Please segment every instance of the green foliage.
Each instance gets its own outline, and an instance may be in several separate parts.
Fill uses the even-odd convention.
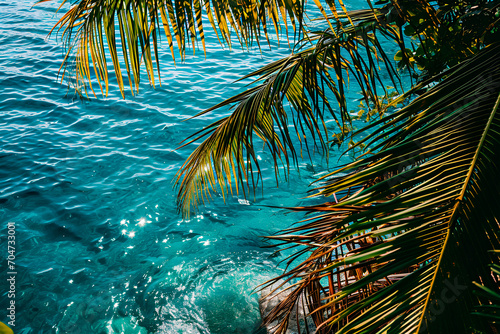
[[[487,327],[474,320],[471,311],[478,302],[472,291],[472,280],[479,281],[492,290],[498,283],[485,268],[500,259],[497,253],[488,252],[489,249],[500,249],[500,236],[498,222],[500,216],[498,176],[500,172],[500,58],[495,56],[500,52],[500,45],[494,44],[446,73],[446,78],[400,110],[362,129],[373,133],[359,141],[368,146],[368,154],[345,167],[321,178],[325,183],[317,188],[316,196],[346,195],[337,202],[295,209],[309,212],[313,215],[297,226],[271,238],[303,247],[297,254],[307,254],[307,259],[275,279],[293,283],[295,301],[304,296],[319,333],[466,333],[472,326],[487,332]],[[278,318],[286,322],[286,314],[296,305],[291,300],[274,309],[267,320]]]
[[[407,66],[416,67],[423,72],[425,76],[433,76],[457,64],[471,56],[485,46],[500,39],[500,32],[497,27],[500,15],[497,1],[447,1],[438,1],[436,6],[430,6],[422,2],[410,1],[401,1],[400,14],[404,19],[403,29],[404,35],[409,37],[411,46],[397,52],[394,59],[398,62],[400,68]]]

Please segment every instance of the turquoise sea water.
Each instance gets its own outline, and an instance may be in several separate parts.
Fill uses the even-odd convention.
[[[7,292],[7,222],[15,222],[16,240],[16,333],[257,333],[260,320],[256,295],[251,290],[281,271],[275,266],[281,258],[272,256],[273,249],[266,249],[260,236],[272,234],[300,219],[300,215],[265,206],[294,206],[303,204],[308,185],[326,165],[319,156],[314,162],[303,161],[300,175],[293,171],[289,183],[282,182],[276,189],[271,169],[264,171],[266,186],[264,197],[258,193],[255,201],[232,198],[225,204],[218,196],[189,220],[183,220],[176,210],[172,178],[194,146],[175,150],[184,138],[228,111],[224,110],[192,121],[181,121],[243,90],[243,84],[232,82],[262,65],[290,53],[286,44],[262,51],[223,50],[212,36],[208,35],[207,60],[200,52],[174,67],[166,48],[161,55],[163,86],[152,89],[144,81],[139,95],[122,99],[114,82],[108,98],[79,99],[67,85],[56,80],[64,51],[55,36],[47,39],[47,34],[60,16],[55,13],[56,7],[47,5],[31,8],[32,1],[0,1],[0,220],[2,285],[0,320],[6,322]],[[262,152],[263,166],[270,166],[270,157]]]

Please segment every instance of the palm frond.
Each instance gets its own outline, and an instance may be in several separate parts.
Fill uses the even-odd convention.
[[[263,141],[272,155],[277,176],[281,165],[286,166],[283,170],[286,177],[290,163],[296,163],[304,148],[309,153],[315,147],[327,154],[329,134],[325,124],[326,119],[333,119],[339,129],[349,126],[350,116],[348,112],[345,91],[349,83],[349,78],[353,76],[367,105],[378,113],[383,114],[384,110],[401,101],[402,97],[385,106],[381,105],[378,97],[379,93],[387,94],[382,75],[387,74],[393,86],[402,88],[399,76],[381,45],[377,34],[394,41],[400,46],[401,38],[398,28],[382,18],[387,11],[373,10],[371,19],[358,26],[347,23],[335,29],[309,33],[307,42],[314,41],[315,45],[265,66],[243,78],[255,78],[255,86],[201,113],[195,117],[223,107],[236,107],[231,115],[214,123],[192,136],[186,145],[206,137],[203,143],[197,147],[178,172],[179,204],[185,214],[201,200],[210,198],[210,193],[219,188],[224,195],[240,189],[245,193],[260,180],[260,170],[255,151],[253,137],[254,133]]]
[[[161,31],[164,31],[172,56],[175,62],[175,44],[179,50],[181,59],[184,59],[187,45],[191,44],[194,51],[199,40],[205,51],[205,28],[203,16],[205,12],[210,25],[220,42],[231,47],[233,31],[240,43],[248,46],[255,40],[258,44],[261,37],[269,42],[270,36],[269,22],[274,28],[279,38],[282,28],[279,22],[290,22],[294,31],[302,31],[304,2],[297,0],[240,0],[236,1],[222,0],[209,1],[193,0],[186,1],[174,0],[153,1],[135,0],[79,0],[72,4],[70,9],[63,15],[54,28],[61,32],[61,37],[65,42],[67,52],[63,65],[63,78],[69,66],[76,65],[75,76],[76,84],[86,89],[86,81],[95,95],[91,79],[94,74],[102,94],[108,94],[108,63],[105,52],[109,51],[119,87],[123,96],[125,86],[122,71],[124,65],[132,94],[139,89],[140,71],[143,63],[151,83],[154,87],[156,75],[161,83],[158,54]],[[63,0],[60,9],[70,1]],[[41,0],[37,3],[49,2],[55,0]],[[285,28],[288,37],[288,23]]]
[[[362,140],[370,148],[365,157],[323,178],[324,185],[317,188],[316,196],[335,196],[341,200],[299,209],[316,214],[300,225],[270,238],[282,241],[286,245],[300,245],[307,258],[272,282],[283,280],[296,284],[292,295],[303,296],[319,333],[464,333],[476,322],[470,312],[478,302],[472,291],[472,281],[479,281],[489,288],[497,286],[487,268],[488,264],[499,262],[498,253],[490,253],[488,249],[500,249],[499,221],[500,169],[500,60],[498,56],[500,45],[494,44],[446,73],[445,78],[407,106],[363,130],[374,134]],[[268,321],[279,319],[286,323],[290,307],[295,307],[296,298],[280,304],[268,317]],[[289,259],[290,266],[296,256]]]

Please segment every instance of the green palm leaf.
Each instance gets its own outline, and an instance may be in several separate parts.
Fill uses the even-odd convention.
[[[124,97],[124,85],[121,66],[125,68],[132,94],[138,91],[140,80],[140,70],[143,63],[151,83],[154,87],[156,74],[161,81],[158,55],[160,32],[164,31],[172,56],[175,62],[174,45],[177,45],[181,59],[184,59],[187,45],[191,44],[194,52],[197,40],[201,41],[203,50],[205,50],[205,41],[203,12],[206,13],[210,25],[215,32],[220,42],[232,46],[232,30],[241,44],[249,46],[253,40],[258,41],[262,37],[269,41],[269,22],[279,34],[281,28],[280,22],[289,20],[294,30],[302,31],[304,3],[298,0],[240,0],[236,1],[222,0],[209,1],[193,0],[185,1],[173,0],[79,0],[73,4],[55,26],[61,33],[68,51],[63,64],[63,78],[69,66],[76,65],[75,78],[77,88],[86,89],[86,81],[95,95],[91,79],[94,74],[101,92],[108,96],[108,65],[105,54],[109,51],[119,87]],[[41,0],[37,3],[49,2],[55,0]],[[63,0],[60,9],[69,1]]]
[[[497,284],[486,268],[488,264],[498,262],[498,253],[490,253],[488,249],[500,249],[499,223],[500,169],[500,70],[499,45],[495,44],[480,52],[471,59],[445,73],[446,78],[401,110],[364,129],[374,133],[361,141],[371,147],[365,157],[323,178],[324,184],[318,188],[316,196],[341,196],[340,202],[296,209],[317,213],[302,224],[272,238],[286,243],[305,246],[301,254],[309,254],[304,261],[278,278],[295,284],[292,296],[304,295],[310,314],[320,333],[425,333],[465,333],[473,326],[487,331],[470,313],[478,301],[472,291],[472,281],[479,281],[492,290]],[[280,319],[284,324],[297,299],[290,299],[281,304],[268,316],[268,320]]]
[[[212,192],[219,188],[224,195],[242,190],[245,195],[261,179],[260,170],[252,134],[257,134],[271,152],[277,177],[281,166],[284,165],[283,174],[287,175],[290,164],[296,164],[304,148],[309,152],[311,145],[327,154],[329,134],[325,123],[326,119],[333,119],[340,129],[350,127],[345,91],[349,83],[349,77],[353,77],[360,88],[367,106],[381,114],[389,107],[400,102],[406,95],[385,106],[381,105],[378,96],[380,90],[387,94],[381,75],[387,73],[394,86],[402,89],[399,77],[379,41],[377,33],[401,45],[401,36],[396,25],[388,24],[384,14],[390,11],[372,9],[370,19],[365,19],[361,25],[349,24],[349,20],[358,21],[365,13],[355,12],[351,19],[348,12],[345,16],[349,19],[338,27],[319,32],[309,32],[305,45],[312,40],[315,45],[265,66],[241,79],[253,77],[255,86],[195,116],[196,117],[220,108],[230,106],[235,107],[234,112],[229,116],[212,124],[190,137],[185,145],[206,137],[202,144],[198,146],[178,172],[179,204],[185,215],[202,200],[210,198]]]

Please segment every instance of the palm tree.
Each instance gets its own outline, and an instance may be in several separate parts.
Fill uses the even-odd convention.
[[[289,294],[265,318],[266,323],[278,321],[275,333],[285,333],[293,309],[304,303],[306,322],[312,320],[319,333],[443,333],[496,332],[499,277],[498,267],[491,265],[499,262],[500,173],[500,60],[499,1],[463,1],[383,0],[365,10],[348,11],[342,2],[325,1],[332,14],[327,13],[319,1],[314,2],[323,16],[324,30],[309,29],[305,20],[305,3],[297,0],[186,1],[80,0],[57,23],[68,50],[63,66],[74,64],[77,87],[92,88],[91,63],[101,91],[108,94],[107,49],[111,57],[121,91],[125,94],[120,62],[122,56],[132,94],[138,90],[141,64],[145,65],[151,84],[155,84],[154,62],[158,73],[158,33],[163,26],[171,52],[175,41],[183,58],[187,43],[200,39],[204,45],[202,7],[222,43],[231,44],[231,27],[241,44],[248,45],[261,37],[269,40],[269,25],[280,30],[280,20],[302,37],[291,56],[267,65],[247,76],[256,78],[252,88],[205,111],[232,105],[234,112],[193,135],[186,144],[205,137],[178,173],[179,205],[185,214],[218,187],[223,195],[237,191],[247,194],[259,180],[260,170],[254,147],[254,133],[272,153],[277,174],[296,163],[303,150],[321,149],[327,154],[331,139],[325,121],[332,118],[339,126],[338,141],[364,133],[372,133],[355,142],[351,149],[362,147],[366,152],[355,161],[319,179],[313,195],[325,198],[324,204],[293,209],[309,213],[303,222],[270,238],[296,250],[287,260],[287,270],[267,285],[288,288]],[[355,79],[369,112],[382,117],[356,133],[352,133],[352,123],[345,96],[349,77]],[[380,92],[387,96],[385,76],[401,95],[387,103],[381,103]],[[405,70],[414,81],[407,91],[400,81],[400,73]],[[394,42],[397,52],[390,53],[380,42],[385,39]]]

